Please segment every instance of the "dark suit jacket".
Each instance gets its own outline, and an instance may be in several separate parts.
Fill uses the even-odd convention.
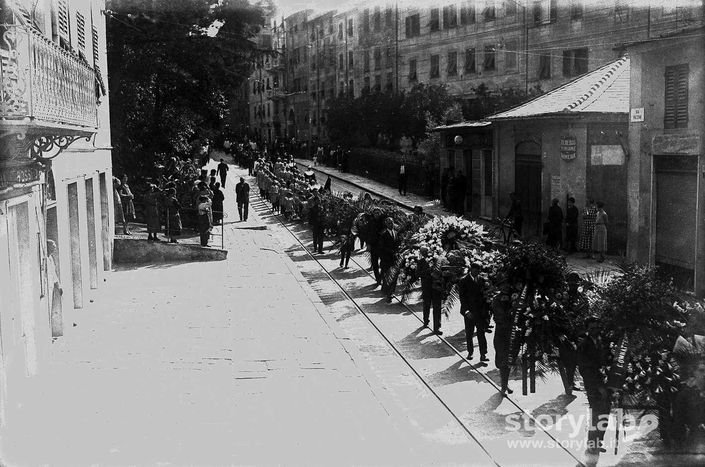
[[[250,187],[247,182],[239,182],[236,186],[236,199],[237,203],[249,203],[249,197]]]

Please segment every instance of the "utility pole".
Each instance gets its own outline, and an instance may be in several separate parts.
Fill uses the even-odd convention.
[[[400,90],[399,64],[399,19],[398,0],[395,4],[395,74],[396,92],[398,93]]]
[[[345,53],[344,57],[345,67],[345,78],[344,89],[347,89],[349,82],[349,68],[348,45],[348,18],[346,13],[344,19],[344,23],[345,45]],[[348,94],[352,91],[348,90]]]
[[[529,65],[529,34],[528,19],[527,8],[526,3],[522,4],[523,3],[515,2],[522,7],[523,11],[524,35],[524,44],[525,76],[525,95],[528,96]]]
[[[319,53],[319,40],[318,27],[314,24],[315,45],[316,55],[316,99],[316,129],[317,137],[320,144],[320,122],[321,118],[320,101],[321,86],[320,79],[320,69],[322,60],[320,60]]]

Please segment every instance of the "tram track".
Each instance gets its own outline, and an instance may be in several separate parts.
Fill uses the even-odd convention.
[[[359,262],[359,258],[351,257],[351,262],[354,267],[345,271],[345,276],[341,276],[340,271],[326,266],[323,261],[330,261],[329,257],[316,256],[305,244],[310,240],[301,238],[309,231],[303,229],[296,231],[282,219],[280,215],[272,215],[270,218],[283,228],[293,240],[296,248],[317,265],[317,273],[303,274],[308,280],[316,282],[324,280],[333,285],[334,290],[319,295],[324,304],[342,298],[350,304],[356,312],[363,317],[366,321],[411,371],[422,385],[441,405],[467,436],[475,442],[485,454],[490,463],[497,466],[512,464],[513,462],[501,462],[497,448],[487,449],[487,439],[479,439],[472,426],[462,419],[468,415],[463,413],[438,389],[438,383],[434,383],[411,358],[407,349],[402,348],[385,332],[384,325],[376,314],[369,310],[370,306],[357,295],[358,291],[348,289],[345,284],[346,279],[352,274],[358,277],[362,275],[373,278],[367,267]],[[465,363],[475,376],[499,395],[499,387],[487,374],[462,355],[462,351],[446,338],[442,336],[433,336],[437,343],[445,349],[442,353],[450,352],[454,356],[458,368]],[[578,458],[540,424],[536,420],[533,415],[519,405],[510,395],[506,401],[533,423],[537,430],[539,430],[559,448],[572,463],[582,464]],[[404,312],[412,315],[420,323],[424,323],[418,311],[395,295],[394,300],[403,307]],[[260,199],[261,206],[268,211],[269,205]]]

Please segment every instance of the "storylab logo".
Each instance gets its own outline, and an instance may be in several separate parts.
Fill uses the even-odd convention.
[[[597,430],[605,432],[620,429],[622,442],[630,442],[642,438],[652,431],[658,428],[658,417],[654,414],[646,414],[638,416],[625,412],[621,409],[615,409],[609,414],[601,415],[593,423],[589,411],[579,415],[570,413],[559,417],[546,414],[539,415],[532,417],[526,414],[510,414],[505,417],[506,424],[505,429],[511,432],[520,432],[526,434],[530,434],[536,431],[544,431],[559,440],[585,440],[587,435],[588,431]]]

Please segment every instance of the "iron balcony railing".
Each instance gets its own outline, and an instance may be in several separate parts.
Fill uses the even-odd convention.
[[[1,38],[0,45],[0,125],[12,122],[22,124],[46,126],[66,126],[93,129],[97,128],[96,73],[83,59],[61,48],[39,32],[21,25],[9,24],[1,24],[0,29]]]

